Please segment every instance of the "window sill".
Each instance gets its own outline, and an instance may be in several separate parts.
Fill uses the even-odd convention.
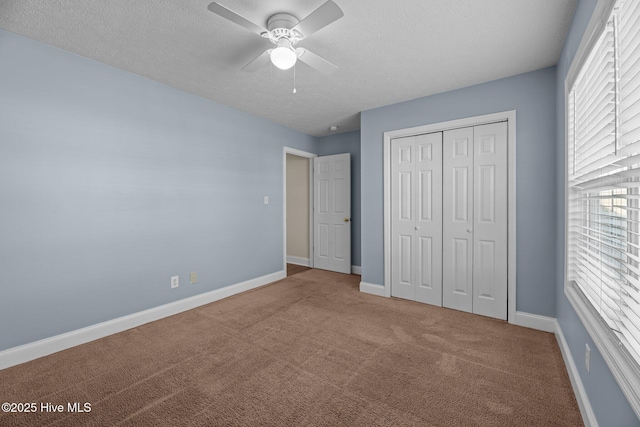
[[[616,336],[603,322],[582,293],[573,283],[566,283],[565,288],[565,294],[588,332],[593,340],[635,413],[640,419],[640,366],[622,349]]]

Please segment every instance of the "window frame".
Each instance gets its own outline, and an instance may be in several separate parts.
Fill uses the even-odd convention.
[[[620,347],[619,340],[576,284],[569,281],[568,276],[568,269],[569,253],[568,249],[569,235],[569,199],[570,195],[569,180],[569,111],[570,105],[569,98],[572,87],[585,64],[592,49],[605,29],[610,15],[617,0],[599,0],[590,21],[584,33],[577,51],[572,61],[564,82],[565,122],[564,192],[564,293],[587,331],[594,342],[636,415],[640,418],[640,366],[626,350]]]

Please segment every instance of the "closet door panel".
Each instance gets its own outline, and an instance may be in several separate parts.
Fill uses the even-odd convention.
[[[392,221],[391,225],[392,245],[391,251],[392,255],[391,266],[391,292],[392,296],[413,300],[416,298],[415,273],[416,269],[415,236],[416,209],[415,168],[416,156],[415,137],[396,138],[391,141],[391,213]]]
[[[502,319],[507,319],[507,153],[507,122],[478,126],[474,127],[474,173],[475,177],[474,202],[473,248],[474,252],[473,283],[473,312],[479,314]]]
[[[443,231],[443,306],[464,311],[471,312],[473,307],[473,198],[473,175],[474,160],[473,127],[444,131],[443,136],[443,217],[442,225]]]
[[[417,136],[415,139],[417,156],[416,163],[417,193],[416,207],[417,209],[415,227],[417,260],[416,261],[416,301],[442,306],[442,145],[442,132]]]

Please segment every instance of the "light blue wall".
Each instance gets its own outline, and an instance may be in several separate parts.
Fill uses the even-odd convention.
[[[361,200],[360,138],[360,131],[353,131],[319,138],[318,153],[320,156],[345,153],[351,153],[351,184],[352,190],[351,194],[352,204],[352,265],[361,266],[361,248],[360,244],[361,240],[361,210],[360,206]]]
[[[283,266],[283,178],[282,146],[315,152],[318,142],[315,138],[79,56],[0,30],[0,255],[0,351],[281,270]],[[188,285],[188,272],[198,272],[199,283]],[[179,274],[181,287],[170,290],[170,279]],[[263,205],[264,195],[270,196],[270,205]]]
[[[383,133],[387,131],[516,109],[517,119],[516,176],[517,188],[517,311],[555,317],[555,197],[555,158],[556,154],[555,133],[555,66],[533,72],[363,112],[361,117],[362,209],[362,259],[363,281],[376,284],[384,285],[383,222]]]
[[[556,174],[558,178],[556,189],[557,201],[556,222],[557,226],[556,241],[557,260],[556,277],[556,315],[589,398],[590,403],[601,426],[614,427],[627,427],[640,425],[638,420],[586,330],[564,294],[564,235],[565,231],[564,220],[565,198],[564,187],[565,165],[565,102],[564,98],[565,88],[564,83],[567,73],[598,0],[581,0],[578,5],[571,28],[557,67],[556,113],[557,117]],[[590,373],[586,371],[584,360],[585,344],[589,345],[591,352]]]

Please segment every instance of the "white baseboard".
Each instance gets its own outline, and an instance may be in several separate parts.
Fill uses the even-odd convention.
[[[126,330],[216,301],[286,278],[286,271],[277,272],[194,296],[111,320],[59,335],[5,350],[0,353],[0,370],[38,358]]]
[[[580,376],[561,328],[557,320],[554,320],[555,326],[555,333],[569,376],[583,420],[585,427],[598,427],[598,423],[581,380]]]
[[[351,273],[353,274],[360,275],[362,274],[361,270],[361,266],[352,265],[351,269]]]
[[[555,318],[540,315],[532,314],[524,312],[516,311],[515,318],[511,323],[516,325],[547,332],[555,332],[557,323]]]
[[[359,288],[360,292],[366,293],[379,296],[385,297],[385,290],[384,286],[365,282],[361,281],[360,284]]]
[[[310,262],[309,258],[305,258],[293,256],[287,256],[287,263],[303,266],[308,267],[310,266]]]

